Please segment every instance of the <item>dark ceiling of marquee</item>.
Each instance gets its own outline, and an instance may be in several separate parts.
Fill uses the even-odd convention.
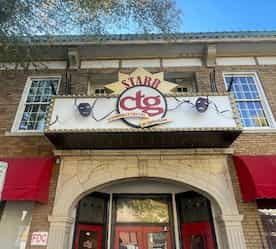
[[[215,131],[181,131],[159,132],[91,132],[53,133],[45,133],[46,136],[57,149],[137,149],[182,148],[228,148],[240,134],[242,132],[238,130],[227,130],[219,131]]]

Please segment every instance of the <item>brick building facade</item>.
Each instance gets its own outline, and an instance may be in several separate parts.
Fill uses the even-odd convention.
[[[45,47],[45,59],[34,69],[13,71],[8,69],[11,65],[3,62],[1,71],[0,114],[0,161],[5,162],[10,159],[55,157],[50,182],[48,203],[42,203],[32,198],[20,200],[2,198],[2,216],[0,224],[0,239],[7,249],[15,248],[38,249],[42,247],[30,243],[33,232],[48,232],[48,241],[44,248],[53,249],[84,248],[96,248],[91,244],[81,239],[81,225],[91,226],[82,229],[102,235],[101,247],[97,237],[93,238],[97,243],[97,248],[107,248],[131,247],[121,235],[119,245],[116,244],[117,228],[119,235],[128,232],[122,228],[118,216],[125,220],[124,212],[112,216],[119,204],[125,197],[143,200],[139,195],[157,201],[168,195],[169,222],[158,226],[157,220],[146,225],[155,228],[149,233],[165,233],[168,225],[170,237],[161,248],[185,248],[185,233],[185,211],[182,218],[182,204],[186,199],[185,193],[195,193],[195,200],[199,196],[206,199],[210,209],[208,221],[210,228],[203,237],[201,248],[245,249],[274,248],[268,231],[262,220],[256,199],[245,202],[232,156],[274,156],[276,152],[275,116],[276,112],[276,32],[239,32],[232,33],[181,34],[173,40],[166,40],[159,36],[146,37],[133,35],[119,36],[112,36],[100,43],[94,41],[92,37],[57,37],[50,45],[40,37],[33,45]],[[48,95],[69,95],[73,98],[82,98],[78,95],[106,96],[105,85],[118,81],[118,73],[130,74],[138,68],[143,68],[151,73],[164,72],[164,80],[178,84],[175,96],[206,96],[215,93],[223,95],[229,90],[233,92],[240,114],[244,110],[242,106],[246,102],[246,113],[241,116],[242,125],[241,134],[232,138],[232,145],[222,147],[223,141],[219,141],[216,147],[211,134],[207,145],[201,146],[200,142],[205,135],[204,129],[196,135],[199,142],[195,145],[179,145],[177,140],[173,142],[174,146],[166,147],[167,139],[161,147],[153,141],[150,149],[141,145],[131,150],[122,140],[116,148],[116,138],[104,136],[91,139],[91,147],[69,146],[70,140],[64,131],[63,140],[57,140],[51,136],[46,137],[38,115],[33,122],[27,114],[25,121],[22,116],[27,104],[35,106],[35,100],[29,101],[30,91],[35,81],[39,83],[49,79],[56,82],[55,91]],[[81,221],[81,204],[87,196],[104,204],[103,222]],[[28,210],[30,218],[25,228],[25,237],[19,231],[17,225],[22,227],[19,221],[14,223],[14,227],[7,229],[8,220],[15,218],[8,216],[9,203],[20,209],[23,202],[33,203]],[[110,145],[101,147],[93,147],[93,141],[99,139]],[[141,232],[129,217],[131,226],[130,231]],[[245,79],[249,87],[247,91],[239,87]],[[40,100],[40,108],[50,102]],[[8,242],[5,238],[14,238],[17,242]],[[265,172],[268,165],[259,165]],[[144,248],[136,237],[135,243]],[[171,131],[167,131],[168,135],[177,136]],[[5,233],[15,233],[10,237],[6,236]],[[227,89],[232,79],[232,89]],[[97,231],[96,225],[103,229]],[[140,143],[133,138],[133,143]],[[250,110],[250,102],[254,103]]]

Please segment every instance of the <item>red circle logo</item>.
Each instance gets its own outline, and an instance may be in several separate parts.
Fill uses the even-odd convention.
[[[117,109],[118,113],[126,115],[126,118],[122,118],[127,124],[133,127],[139,128],[141,127],[140,123],[142,119],[152,119],[156,120],[165,117],[167,110],[167,106],[166,99],[160,91],[155,88],[148,86],[134,86],[127,89],[119,96],[117,103]]]

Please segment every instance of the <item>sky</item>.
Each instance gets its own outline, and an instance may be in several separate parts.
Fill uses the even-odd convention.
[[[183,11],[183,23],[180,31],[185,32],[204,32],[227,31],[262,30],[276,30],[276,0],[224,0],[175,0],[177,5]]]

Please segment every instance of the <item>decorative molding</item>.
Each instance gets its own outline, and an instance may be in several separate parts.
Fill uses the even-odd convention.
[[[276,133],[276,128],[266,128],[262,127],[256,128],[252,128],[252,129],[244,127],[242,133]]]
[[[33,131],[28,132],[26,131],[22,132],[24,131],[17,131],[13,132],[7,131],[4,134],[4,136],[11,137],[16,137],[31,136],[44,136],[44,133],[43,132]]]
[[[259,65],[276,65],[276,56],[268,56],[266,57],[258,57],[256,58],[258,62]]]
[[[265,36],[258,36],[260,35],[252,36],[241,36],[237,37],[235,33],[235,37],[229,36],[225,36],[225,34],[221,37],[214,37],[212,36],[196,37],[196,35],[188,38],[182,37],[178,39],[166,39],[162,38],[158,39],[149,39],[145,38],[129,39],[123,40],[125,39],[109,39],[101,41],[101,44],[108,45],[116,45],[121,44],[119,45],[142,44],[169,44],[173,42],[175,44],[200,44],[208,42],[209,43],[227,43],[231,42],[235,43],[242,42],[267,42],[267,41],[271,42],[276,41],[276,37],[271,35]],[[53,45],[93,45],[98,45],[99,41],[94,39],[86,40],[79,40],[81,39],[74,40],[51,40],[50,44]],[[49,41],[45,40],[46,41],[39,41],[39,45],[49,45]]]
[[[79,69],[80,65],[80,59],[79,50],[76,48],[69,48],[67,53],[68,61],[68,65],[70,69]]]
[[[202,66],[202,62],[200,58],[177,58],[173,59],[174,58],[170,59],[163,59],[163,67],[189,67],[198,66]]]
[[[49,215],[48,217],[48,221],[52,223],[70,224],[74,223],[75,219],[71,217],[65,216],[53,216]]]
[[[207,44],[206,49],[206,65],[209,66],[215,66],[216,64],[216,55],[217,53],[216,44]]]
[[[160,156],[171,155],[171,156],[194,155],[207,155],[209,156],[214,155],[221,156],[226,155],[230,155],[234,154],[234,149],[232,148],[221,149],[219,148],[205,149],[199,148],[201,149],[176,149],[164,150],[166,149],[160,150],[155,149],[151,150],[54,150],[54,154],[57,156],[89,156],[93,155],[102,156],[120,156],[124,155],[131,156],[142,156],[140,155],[147,156],[152,156],[154,155],[159,157]]]
[[[137,68],[141,67],[146,68],[151,68],[155,67],[159,68],[161,67],[160,60],[161,59],[136,59],[132,60],[122,60],[122,68]]]
[[[161,59],[134,59],[112,60],[85,60],[81,61],[81,69],[94,69],[117,68],[135,68],[139,67],[150,68],[154,68],[177,67],[185,67],[202,66],[202,62],[200,58],[163,58]]]
[[[119,60],[84,60],[82,61],[81,62],[81,69],[88,69],[92,68],[97,69],[114,68],[119,68]]]
[[[217,57],[216,60],[216,64],[220,66],[224,66],[239,65],[256,65],[256,63],[254,57]]]
[[[242,223],[243,216],[241,215],[234,215],[228,216],[222,215],[221,217],[217,217],[218,224],[220,227],[221,232],[224,234],[224,240],[227,240],[227,248],[232,249],[246,249],[245,239],[244,236],[242,227]]]
[[[243,215],[223,215],[218,217],[217,216],[217,221],[220,222],[229,222],[233,224],[237,223],[236,222],[240,223],[238,222],[242,222],[243,218]]]
[[[63,69],[61,70],[66,69],[67,65],[67,62],[65,61],[36,61],[31,64],[28,69],[31,70],[35,70],[52,69]],[[16,66],[16,64],[12,63],[0,63],[0,70],[14,70]],[[20,66],[16,69],[19,70],[24,70],[24,68]]]
[[[71,231],[71,227],[72,227],[74,221],[69,217],[54,217],[52,216],[51,218],[49,217],[50,226],[47,249],[58,249],[56,248],[63,249],[68,249],[69,247],[69,239]]]

